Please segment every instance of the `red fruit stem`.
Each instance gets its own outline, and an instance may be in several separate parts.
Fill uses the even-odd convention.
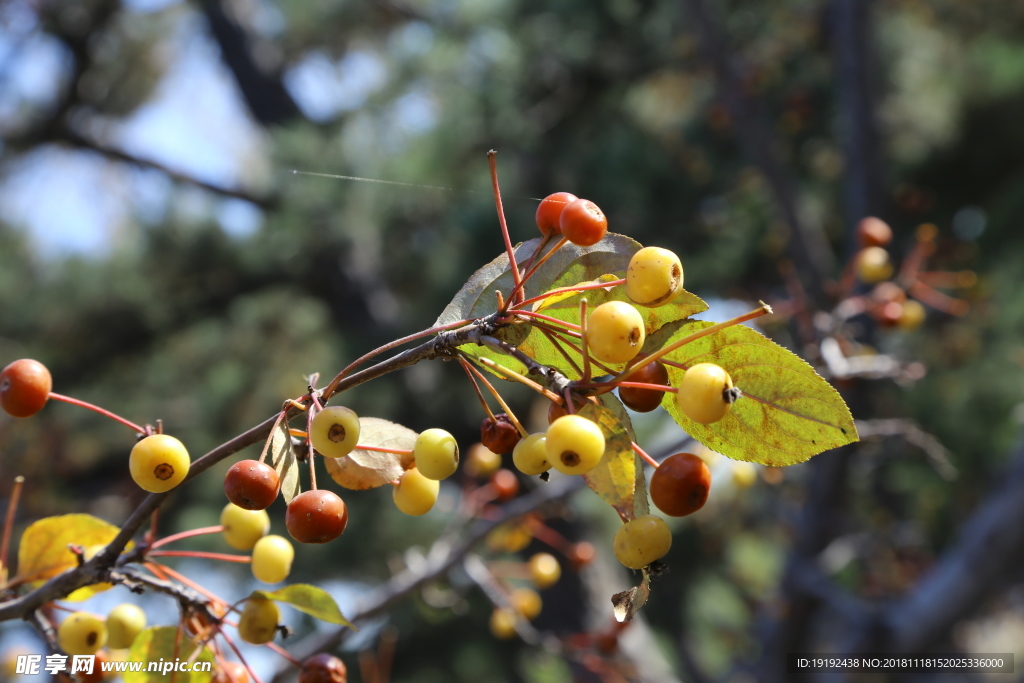
[[[546,336],[549,341],[566,361],[575,371],[578,375],[582,376],[582,370],[575,360],[571,358],[565,349],[563,348],[562,343],[549,329],[542,325],[534,323],[534,327],[540,330]]]
[[[410,449],[395,449],[378,446],[357,445],[354,450],[364,450],[405,455],[411,454],[414,451]]]
[[[276,432],[281,422],[287,414],[287,410],[282,410],[278,415],[271,430],[265,442],[259,458],[259,463],[264,463],[269,450],[269,448]]]
[[[556,330],[551,330],[551,331],[559,341],[578,353],[582,358],[583,353],[581,348],[572,342],[561,337],[562,331]],[[609,374],[616,374],[615,370],[591,357],[591,363]]]
[[[427,329],[390,342],[369,352],[358,358],[347,366],[322,390],[321,394],[324,402],[328,401],[333,395],[339,383],[356,368],[368,360],[384,352],[411,341],[443,331],[457,328],[471,323],[473,319],[468,319]]]
[[[49,398],[67,403],[88,409],[98,413],[116,421],[144,435],[148,434],[146,429],[110,411],[85,401],[56,393],[50,391]]]
[[[504,375],[529,387],[535,391],[543,395],[550,400],[559,400],[558,395],[540,384],[524,376],[517,372],[505,367],[489,358],[482,357],[478,359],[480,363]]]
[[[224,532],[224,528],[221,524],[216,526],[204,527],[182,532],[165,537],[154,542],[150,546],[150,550],[154,550],[170,543],[197,536]]]
[[[144,542],[149,545],[156,541],[158,535],[159,513],[159,508],[153,511],[150,521],[150,527],[144,535]]]
[[[648,464],[656,469],[659,467],[659,463],[642,449],[636,442],[632,442],[632,446],[634,451]]]
[[[246,669],[254,683],[263,683],[257,675],[250,665],[249,665],[240,651],[228,634],[221,631],[220,634],[235,654]]]
[[[307,439],[308,456],[310,479],[310,490],[317,490],[314,450],[311,441]],[[307,414],[307,432],[311,433],[312,429],[311,427],[314,416],[314,411],[310,410]],[[315,395],[313,395],[313,399],[314,403],[318,403]]]
[[[502,234],[513,275],[514,291],[518,290],[521,286],[522,280],[511,241],[503,208],[496,166],[496,151],[490,150],[487,154],[495,202]],[[510,296],[507,303],[514,304],[514,298]]]
[[[591,378],[591,360],[588,350],[587,315],[588,300],[584,297],[579,303],[581,340],[581,350],[583,362],[583,373],[581,377],[581,382],[588,383]]]
[[[938,310],[958,316],[965,315],[969,309],[969,304],[965,301],[947,295],[920,281],[916,281],[909,287],[909,292],[913,297]]]
[[[563,394],[564,401],[563,405],[565,408],[567,414],[572,415],[576,413],[575,406],[572,395],[572,391],[570,387],[565,387]]]
[[[544,320],[553,324],[564,327],[575,332],[580,333],[581,329],[580,326],[549,316],[531,311],[521,310],[516,310],[516,315],[524,316]]]
[[[928,256],[934,252],[935,248],[934,242],[929,239],[924,240],[919,239],[904,260],[902,264],[896,280],[905,286],[915,281],[920,270]]]
[[[303,664],[288,653],[288,652],[272,641],[265,644],[269,647],[269,648],[284,658],[297,668],[301,669]]]
[[[532,264],[550,240],[552,236],[557,233],[552,232],[544,235],[538,244],[533,253],[523,266],[523,271],[529,271]],[[523,306],[523,301],[519,303]]]
[[[528,281],[547,260],[563,246],[569,242],[568,237],[563,237],[524,275],[521,281],[513,289],[509,296],[510,302],[517,297],[521,300],[518,305],[523,306],[522,301],[524,295],[523,288]]]
[[[4,524],[2,540],[0,540],[0,563],[4,568],[8,567],[7,559],[10,539],[11,539],[14,521],[22,490],[25,480],[23,476],[19,475],[14,478],[12,489],[10,495]]]
[[[469,368],[492,394],[508,417],[513,424],[524,438],[530,435],[520,422],[496,389],[483,374],[483,373],[470,363]]]
[[[772,313],[771,307],[762,302],[760,307],[749,312],[723,322],[711,326],[687,336],[645,357],[641,361],[618,374],[609,384],[622,381],[639,369],[663,357],[681,347],[698,339],[727,328],[764,315]],[[597,393],[605,393],[611,390],[611,386]]]
[[[483,395],[474,375],[471,371],[468,361],[461,357],[459,357],[459,361],[464,371],[469,378],[473,386],[479,400],[487,415],[491,419],[495,419],[493,413]]]
[[[201,559],[209,559],[237,563],[251,563],[251,556],[232,555],[228,554],[203,551],[185,550],[155,550],[146,554],[151,557],[183,557]]]
[[[594,289],[601,289],[610,288],[625,284],[626,280],[622,279],[614,280],[603,283],[589,283],[570,287],[566,287],[554,289],[521,302],[519,306],[524,306],[547,298],[557,294],[576,291],[584,291]]]
[[[528,524],[534,537],[559,552],[568,557],[574,544],[559,533],[535,517],[530,517]]]
[[[213,601],[219,604],[227,604],[226,602],[200,585],[192,581],[185,576],[165,565],[153,562],[146,562],[144,566],[156,575],[166,580],[173,579],[189,587]]]

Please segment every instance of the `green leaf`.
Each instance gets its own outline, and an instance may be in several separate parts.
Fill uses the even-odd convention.
[[[601,429],[605,437],[605,452],[600,462],[583,477],[588,486],[615,509],[626,520],[649,513],[646,487],[642,464],[632,448],[631,426],[625,413],[617,399],[609,394],[600,396],[602,405],[587,404],[577,413],[595,422]]]
[[[286,504],[299,494],[301,490],[299,471],[299,464],[295,454],[288,426],[287,421],[282,419],[271,435],[270,454],[275,469],[279,477],[281,494]]]
[[[640,585],[612,596],[613,612],[615,619],[620,623],[629,622],[644,605],[648,599],[650,592],[650,577],[648,569],[644,568]]]
[[[253,595],[280,602],[286,603],[307,614],[322,621],[345,626],[357,630],[355,626],[343,616],[336,602],[331,595],[318,587],[306,584],[293,584],[273,592],[263,591],[254,591]]]
[[[120,532],[120,528],[88,514],[69,514],[41,519],[31,524],[22,535],[18,552],[18,578],[30,581],[31,585],[38,585],[47,579],[78,566],[78,557],[67,547],[72,543],[85,549],[94,546],[106,546]]]
[[[411,451],[419,434],[406,427],[380,418],[366,417],[359,418],[360,426],[359,445],[383,447],[411,452],[400,454],[376,451],[357,448],[342,458],[324,458],[324,463],[329,474],[336,483],[351,490],[366,490],[382,486],[398,479],[405,470],[413,467],[414,461]]]
[[[202,647],[196,655],[197,647],[186,634],[179,635],[178,628],[171,626],[146,628],[135,639],[130,649],[128,661],[143,663],[142,671],[134,672],[127,671],[121,674],[124,683],[170,683],[173,675],[173,683],[209,683],[213,678],[212,667],[210,672],[175,672],[145,671],[151,662],[158,663],[162,660],[169,663],[180,662],[208,662],[213,663],[215,659],[213,652],[207,647]]]
[[[557,279],[566,277],[573,283],[596,279],[603,274],[626,270],[632,254],[642,248],[640,244],[626,236],[609,233],[599,243],[589,247],[566,244],[537,270],[523,288],[527,299],[552,289]],[[501,291],[506,300],[513,287],[513,279],[507,254],[503,253],[475,272],[437,319],[435,326],[487,315],[494,312],[496,307],[495,291]],[[514,252],[517,262],[522,265],[532,256],[542,240],[537,238],[516,245]],[[549,252],[556,242],[550,239],[544,253]]]
[[[669,354],[666,358],[687,367],[703,362],[714,362],[726,369],[743,395],[722,420],[708,425],[697,424],[680,412],[670,392],[661,403],[684,430],[709,448],[733,458],[773,466],[785,466],[802,462],[823,451],[857,441],[858,437],[850,411],[837,391],[800,358],[749,327],[735,325],[689,343]],[[706,321],[690,321],[672,324],[647,340],[644,351],[651,352],[713,324]],[[685,369],[667,365],[671,385],[678,386]]]
[[[609,282],[623,278],[630,258],[641,246],[623,235],[610,234],[594,247],[584,248],[567,245],[541,266],[525,287],[527,299],[551,290],[588,283]],[[475,273],[438,320],[438,325],[481,316],[494,312],[496,305],[494,291],[499,288],[506,298],[513,288],[506,255],[502,255]],[[567,360],[551,337],[530,323],[522,322],[501,328],[496,335],[501,340],[514,345],[540,363],[556,368],[572,379],[580,378],[582,355],[564,343],[559,344],[572,361]],[[629,301],[624,285],[578,292],[558,293],[536,303],[533,308],[547,315],[576,325],[580,324],[579,303],[584,296],[592,308],[611,300]],[[706,302],[685,290],[672,302],[659,307],[636,306],[644,319],[647,334],[652,334],[667,323],[683,319],[707,309]],[[527,371],[522,363],[499,352],[478,345],[463,345],[460,350],[474,357],[487,357],[519,373]],[[541,241],[535,239],[516,248],[517,260],[523,261]],[[625,364],[612,364],[609,369],[620,371]],[[491,371],[496,376],[507,379],[499,373]],[[569,340],[578,347],[578,340]]]

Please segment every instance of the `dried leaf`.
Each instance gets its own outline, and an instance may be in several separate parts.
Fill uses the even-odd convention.
[[[644,605],[648,599],[650,593],[649,576],[648,570],[644,568],[642,581],[640,585],[623,592],[618,593],[612,596],[613,612],[616,620],[620,623],[631,621],[636,614]]]
[[[270,456],[279,478],[281,494],[286,504],[299,494],[301,490],[301,485],[299,471],[299,465],[286,421],[282,419],[277,428],[271,433]]]
[[[343,458],[324,458],[326,468],[333,480],[343,487],[354,490],[364,490],[379,487],[394,481],[406,470],[414,465],[412,453],[398,454],[358,448]],[[359,446],[374,446],[406,451],[411,451],[418,436],[416,432],[401,425],[380,418],[366,417],[360,419],[360,429]]]

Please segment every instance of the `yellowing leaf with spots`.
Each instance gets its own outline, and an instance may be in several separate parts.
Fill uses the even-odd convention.
[[[662,403],[679,425],[708,448],[733,458],[773,466],[784,466],[802,462],[823,451],[857,441],[858,437],[852,415],[839,393],[799,357],[748,327],[736,325],[695,340],[668,354],[666,359],[677,365],[666,364],[671,385],[678,386],[687,367],[704,362],[714,363],[726,369],[743,395],[722,420],[706,425],[692,421],[677,408],[674,394],[668,393]],[[712,325],[704,321],[685,321],[667,326],[647,340],[644,350],[649,353]]]
[[[583,477],[588,486],[615,509],[625,520],[648,514],[649,508],[642,464],[632,448],[631,426],[628,417],[619,400],[610,394],[600,396],[601,405],[588,404],[579,410],[578,414],[595,422],[601,429],[605,437],[605,452],[600,462]]]

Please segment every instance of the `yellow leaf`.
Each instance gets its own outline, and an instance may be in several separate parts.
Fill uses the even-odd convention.
[[[578,414],[595,422],[605,435],[605,453],[598,465],[582,476],[588,486],[607,502],[626,520],[649,513],[649,508],[643,469],[638,457],[633,450],[628,417],[616,398],[610,394],[605,394],[600,397],[602,405],[586,404]]]
[[[142,671],[122,673],[124,683],[175,683],[209,683],[213,677],[213,672],[155,671],[146,671],[151,663],[164,662],[170,664],[192,662],[214,662],[215,658],[209,647],[204,647],[196,654],[197,646],[184,634],[179,635],[178,628],[173,626],[147,628],[136,637],[131,646],[128,661],[143,663]]]
[[[87,514],[70,514],[41,519],[30,525],[22,535],[18,552],[18,579],[38,584],[78,565],[77,557],[69,548],[69,543],[84,547],[107,545],[121,531],[118,527]]]

